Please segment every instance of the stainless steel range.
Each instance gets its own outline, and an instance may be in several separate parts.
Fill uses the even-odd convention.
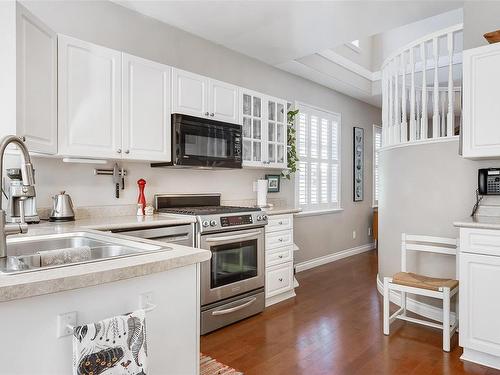
[[[212,251],[212,259],[201,264],[201,333],[204,334],[263,311],[265,305],[264,238],[265,234],[264,227],[267,223],[267,217],[259,208],[249,207],[221,206],[220,201],[221,195],[217,193],[196,195],[188,194],[155,194],[155,207],[159,214],[196,216],[196,246]]]

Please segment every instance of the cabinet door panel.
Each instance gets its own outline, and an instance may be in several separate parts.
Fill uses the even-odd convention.
[[[59,78],[59,135],[60,153],[64,155],[103,158],[121,158],[121,53],[113,50],[65,36],[59,36],[59,58],[58,62]]]
[[[123,54],[123,142],[124,158],[137,160],[166,161],[171,161],[171,150],[170,138],[171,134],[170,119],[170,83],[171,67],[130,55]]]
[[[496,297],[500,294],[500,257],[461,253],[460,258],[460,346],[499,356],[500,352],[500,299]]]
[[[500,100],[500,75],[496,73],[500,64],[500,45],[491,45],[464,52],[463,72],[464,76],[463,93],[463,119],[464,123],[463,130],[464,135],[463,152],[463,157],[500,157],[500,126],[498,126],[498,118],[500,118],[500,108],[498,104]]]
[[[238,123],[239,117],[239,104],[238,87],[222,82],[214,80],[210,80],[210,87],[209,91],[210,95],[210,116],[219,121],[234,123]]]
[[[186,114],[201,117],[206,117],[208,112],[207,98],[208,96],[208,79],[204,77],[188,72],[177,69],[173,69],[173,112]]]
[[[22,6],[17,3],[17,89],[17,135],[25,137],[29,151],[51,154],[57,153],[57,35]]]

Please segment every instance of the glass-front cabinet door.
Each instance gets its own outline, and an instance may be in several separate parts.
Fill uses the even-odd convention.
[[[242,90],[241,95],[242,110],[241,111],[241,122],[243,129],[243,165],[250,166],[262,166],[263,162],[263,133],[263,125],[265,119],[263,115],[263,98],[260,94],[250,91]]]
[[[286,102],[281,100],[269,97],[267,100],[267,106],[268,110],[267,115],[267,155],[266,159],[270,167],[279,168],[286,168],[287,123],[286,122],[287,118],[286,113]]]
[[[286,144],[287,146],[286,101],[282,100],[247,90],[242,90],[241,95],[241,101],[242,105],[241,114],[241,122],[243,129],[243,166],[258,167],[286,168]]]

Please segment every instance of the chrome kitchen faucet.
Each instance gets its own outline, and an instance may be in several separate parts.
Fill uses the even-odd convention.
[[[34,184],[34,172],[29,153],[22,139],[16,136],[10,135],[4,137],[0,143],[0,181],[3,175],[3,162],[5,151],[8,145],[12,143],[17,145],[21,152],[22,163],[21,165],[22,185],[18,196],[20,200],[20,222],[18,223],[6,224],[6,214],[2,207],[2,199],[0,199],[0,259],[7,257],[7,250],[6,237],[9,235],[21,233],[27,233],[28,229],[28,225],[25,221],[24,212],[24,200],[31,197],[35,197],[36,194]]]

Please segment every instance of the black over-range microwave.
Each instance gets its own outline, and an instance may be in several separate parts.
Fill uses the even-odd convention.
[[[169,166],[194,167],[221,168],[242,168],[242,129],[241,125],[217,121],[210,119],[181,114],[171,114],[171,125],[172,129],[171,140],[172,161],[167,163],[151,163],[152,167]]]

